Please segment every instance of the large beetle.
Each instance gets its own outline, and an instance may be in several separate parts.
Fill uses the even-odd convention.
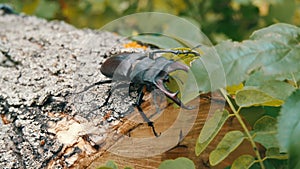
[[[3,14],[17,14],[12,8],[11,6],[4,4],[0,4],[0,10],[4,11],[3,12]]]
[[[182,70],[186,72],[190,69],[188,66],[178,61],[169,60],[161,55],[167,53],[171,53],[176,55],[183,54],[192,54],[195,56],[200,56],[200,54],[194,51],[190,50],[155,50],[150,52],[132,53],[123,53],[115,55],[107,59],[102,65],[100,70],[102,74],[114,80],[102,81],[96,83],[101,84],[110,82],[114,81],[125,82],[130,83],[129,92],[130,94],[132,86],[138,94],[137,102],[134,105],[138,110],[141,115],[151,128],[155,136],[159,136],[155,130],[153,123],[144,113],[141,107],[140,107],[144,93],[143,92],[143,88],[146,87],[146,90],[150,92],[155,89],[159,89],[161,91],[169,98],[181,107],[186,109],[190,109],[190,107],[185,106],[177,96],[179,92],[172,92],[166,88],[165,84],[169,79],[169,73],[173,72],[177,70]],[[112,88],[105,102],[107,102],[114,88]]]

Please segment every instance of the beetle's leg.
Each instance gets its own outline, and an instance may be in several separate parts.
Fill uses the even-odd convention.
[[[106,106],[112,94],[115,90],[128,87],[128,84],[126,83],[121,83],[119,84],[118,84],[114,86],[108,91],[108,95],[105,100],[105,101],[101,107],[105,106],[105,104]]]
[[[147,122],[148,126],[152,128],[153,134],[157,137],[161,136],[159,135],[161,134],[157,134],[157,133],[154,126],[153,122],[149,119],[143,111],[141,107],[140,106],[142,102],[142,99],[144,95],[143,90],[144,86],[140,86],[142,87],[139,87],[138,92],[137,90],[138,94],[137,102],[134,104],[135,108],[136,106],[138,110],[144,121]]]
[[[145,114],[140,106],[136,106],[140,114],[143,118],[146,123],[147,121],[148,126],[152,128],[152,131],[155,136],[158,137],[162,134],[161,133],[159,134],[156,132],[153,122],[150,120],[149,119]]]
[[[106,105],[107,105],[108,102],[113,92],[117,89],[128,87],[128,84],[124,83],[119,83],[121,84],[116,84],[118,85],[114,86],[110,89],[109,90],[107,93],[108,93],[108,95],[105,100],[105,101],[100,107],[100,108]],[[103,84],[112,83],[112,80],[110,79],[106,80],[104,80],[96,82],[94,84],[84,87],[85,88],[81,91],[74,94],[79,94],[84,92],[95,86]]]
[[[136,105],[140,106],[142,103],[144,94],[143,91],[144,86],[140,86],[137,92],[138,92],[138,96],[137,100]]]
[[[142,97],[143,99],[143,96],[139,96],[140,94],[140,92],[139,91],[141,86],[134,83],[130,83],[129,86],[128,90],[129,96],[136,98],[138,98],[135,103],[139,102],[139,105],[143,102]],[[136,92],[137,92],[138,95],[137,96],[135,95],[130,94],[135,91]],[[138,99],[142,99],[141,100],[138,101]]]

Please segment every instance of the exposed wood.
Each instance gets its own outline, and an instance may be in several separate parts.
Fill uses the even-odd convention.
[[[208,112],[213,112],[218,109],[223,109],[224,105],[221,100],[214,101],[214,100],[211,101],[207,99],[200,99],[200,107],[198,115],[193,127],[186,137],[176,146],[161,154],[151,157],[138,158],[134,158],[126,157],[114,154],[109,152],[101,153],[97,159],[93,159],[91,163],[88,168],[92,169],[104,165],[108,160],[112,160],[116,162],[121,169],[126,166],[130,166],[136,169],[150,169],[157,168],[162,161],[169,159],[174,159],[180,157],[187,157],[193,160],[197,168],[197,169],[212,168],[216,169],[220,169],[224,168],[229,165],[239,156],[243,154],[254,154],[248,150],[251,149],[250,144],[246,141],[236,150],[227,157],[223,162],[216,166],[210,166],[208,158],[210,152],[216,147],[218,143],[228,131],[242,129],[238,123],[235,119],[231,119],[227,121],[222,129],[219,133],[214,140],[202,154],[198,158],[195,154],[195,144],[199,134],[208,116]],[[178,110],[172,106],[168,106],[164,112],[159,118],[155,120],[155,126],[158,131],[164,131],[166,127],[172,125],[178,113]],[[140,137],[151,136],[152,132],[150,128],[146,125],[142,125],[134,129],[131,133],[131,137]],[[194,101],[199,101],[199,99],[195,99]],[[150,149],[154,149],[157,147],[153,147]],[[146,150],[145,153],[149,153]],[[88,161],[90,159],[84,159]]]

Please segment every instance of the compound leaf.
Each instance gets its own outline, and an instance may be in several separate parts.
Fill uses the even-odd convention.
[[[227,133],[218,145],[216,149],[211,152],[209,156],[209,160],[212,166],[214,166],[221,162],[223,160],[233,151],[241,144],[245,137],[244,135],[245,134],[240,131],[231,131]]]
[[[220,111],[222,110],[217,110],[213,115],[213,116],[208,118],[208,119],[205,123],[197,140],[196,145],[195,152],[198,157],[202,151],[203,152],[208,145],[210,143],[220,130],[225,122],[229,116],[229,112],[226,110]]]

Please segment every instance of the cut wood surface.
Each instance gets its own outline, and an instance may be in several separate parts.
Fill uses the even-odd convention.
[[[229,156],[225,161],[216,167],[209,166],[208,157],[210,151],[214,149],[222,137],[227,131],[241,128],[235,119],[228,120],[225,126],[207,150],[196,158],[194,151],[196,140],[206,120],[215,109],[223,109],[224,103],[221,97],[217,100],[203,99],[195,99],[193,103],[200,103],[199,110],[194,114],[190,114],[188,110],[182,110],[173,105],[162,102],[161,107],[162,112],[153,117],[155,129],[162,134],[159,138],[154,137],[151,128],[144,123],[139,114],[132,109],[132,100],[129,96],[121,97],[122,91],[113,94],[107,105],[103,105],[109,89],[113,84],[106,84],[94,87],[85,92],[80,92],[86,87],[100,80],[107,79],[99,71],[105,58],[124,49],[121,45],[129,41],[108,32],[85,29],[86,30],[77,29],[63,22],[57,21],[48,21],[30,16],[1,14],[0,19],[0,110],[1,117],[0,124],[1,128],[0,133],[0,168],[97,168],[109,160],[114,160],[120,167],[129,166],[136,168],[157,168],[162,161],[179,157],[187,157],[193,160],[197,168],[223,168],[230,164],[236,157],[243,153],[249,153],[249,144],[246,142]],[[183,115],[187,123],[191,117],[191,129],[182,127],[174,132],[168,132],[172,135],[163,141],[160,141],[178,119],[179,114]],[[151,104],[150,99],[145,98],[143,109],[148,116],[156,112],[156,107]],[[134,139],[140,140],[143,138],[150,138],[151,142],[136,144],[127,141]],[[161,149],[164,145],[172,145],[166,148]],[[146,156],[142,158],[134,158],[142,155]],[[144,97],[151,97],[150,93]],[[133,156],[127,155],[133,152]]]
[[[207,99],[195,99],[194,101],[201,101],[199,112],[196,120],[193,127],[187,135],[182,141],[178,142],[178,145],[172,148],[161,154],[151,157],[137,158],[133,158],[121,156],[110,152],[100,153],[98,158],[91,161],[93,162],[88,162],[88,168],[95,168],[104,165],[108,160],[112,160],[116,162],[121,169],[127,166],[132,167],[136,169],[151,169],[158,168],[159,164],[163,161],[169,159],[175,159],[179,157],[187,157],[194,161],[197,169],[211,168],[218,169],[222,169],[228,166],[238,157],[243,154],[254,154],[248,150],[251,149],[250,143],[246,141],[226,158],[223,162],[216,166],[210,166],[208,158],[210,152],[215,149],[218,143],[228,131],[239,129],[241,128],[236,119],[230,119],[224,126],[215,139],[208,147],[200,156],[195,156],[195,144],[201,130],[205,122],[208,117],[208,112],[212,112],[218,109],[223,109],[224,103],[223,105],[222,100],[215,101],[211,101]],[[155,121],[155,126],[158,131],[162,131],[166,128],[164,127],[170,125],[174,122],[175,115],[177,111],[173,106],[168,106],[165,110],[163,115]],[[131,137],[151,136],[152,132],[150,128],[145,125],[137,127],[134,131],[131,131]],[[89,159],[84,159],[85,161],[89,161]],[[145,153],[149,153],[146,150]],[[154,149],[156,147],[151,147]]]

